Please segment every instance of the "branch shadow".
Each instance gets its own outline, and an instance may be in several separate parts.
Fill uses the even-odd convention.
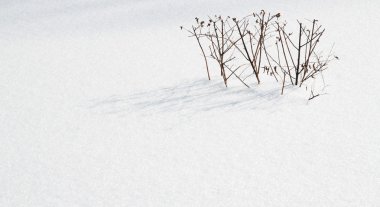
[[[283,98],[280,94],[281,90],[279,87],[267,89],[244,88],[240,86],[236,87],[230,87],[226,88],[223,83],[218,81],[200,80],[183,83],[175,86],[140,92],[125,96],[115,95],[103,98],[92,100],[89,106],[90,109],[102,113],[119,115],[121,116],[136,112],[145,114],[175,112],[185,112],[193,113],[219,110],[223,111],[262,110],[271,111],[277,109],[273,106],[279,105]]]

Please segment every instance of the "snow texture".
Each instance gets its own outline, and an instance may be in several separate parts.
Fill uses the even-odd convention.
[[[313,1],[247,0],[226,1],[206,0],[185,1],[181,0],[68,0],[64,1],[20,0],[1,0],[0,8],[0,206],[22,207],[69,206],[206,206],[276,206],[302,207],[306,206],[373,207],[380,206],[380,110],[379,29],[376,22],[380,19],[379,1],[317,0]],[[217,14],[242,16],[263,9],[280,13],[291,24],[301,20],[317,18],[327,29],[324,44],[335,43],[335,52],[341,60],[333,63],[325,74],[327,94],[307,102],[307,93],[302,89],[287,87],[284,96],[279,96],[280,87],[272,88],[264,84],[248,89],[241,85],[225,88],[216,71],[212,72],[212,81],[208,80],[196,42],[179,29],[180,25],[190,25],[195,17]]]

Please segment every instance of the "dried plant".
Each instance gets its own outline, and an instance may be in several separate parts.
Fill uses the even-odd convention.
[[[273,62],[286,73],[292,85],[297,85],[302,86],[303,83],[309,79],[314,77],[318,74],[327,69],[328,63],[334,58],[330,51],[330,53],[325,59],[322,54],[323,53],[317,52],[317,47],[320,40],[325,31],[321,25],[317,25],[317,20],[312,20],[312,29],[309,29],[300,22],[299,23],[299,31],[296,38],[291,37],[293,33],[288,33],[286,30],[286,24],[277,22],[276,24],[278,35],[275,43],[279,54],[276,59],[272,58]],[[281,62],[285,62],[285,65],[282,65]]]
[[[205,51],[204,50],[201,42],[202,30],[203,26],[203,22],[199,22],[199,20],[200,19],[196,18],[197,25],[195,26],[193,25],[191,29],[192,30],[185,29],[187,31],[192,35],[189,37],[195,37],[197,41],[199,47],[200,47],[202,54],[204,58],[206,68],[209,81],[210,79],[211,81],[210,75],[208,63]],[[180,26],[181,30],[184,29],[183,26]]]
[[[271,75],[278,83],[281,79],[281,94],[283,94],[286,83],[297,86],[301,86],[310,79],[313,79],[327,69],[329,63],[334,59],[331,51],[326,57],[318,49],[319,42],[325,31],[322,26],[317,24],[318,20],[313,20],[310,29],[302,23],[298,22],[299,28],[298,35],[292,36],[293,32],[288,32],[286,26],[286,22],[280,21],[280,12],[273,15],[262,10],[258,13],[253,13],[240,19],[220,16],[208,17],[208,21],[203,21],[195,17],[196,24],[191,27],[191,30],[185,28],[197,41],[198,45],[201,50],[205,62],[208,78],[211,79],[210,75],[208,59],[214,60],[219,67],[220,74],[226,87],[228,86],[228,80],[232,77],[236,78],[248,88],[252,85],[246,82],[250,76],[254,76],[258,85],[261,81],[261,74]],[[251,67],[251,72],[247,75],[246,70]],[[319,95],[312,92],[313,99]],[[208,48],[209,55],[205,55]]]
[[[260,71],[263,58],[263,54],[265,49],[265,42],[268,35],[272,32],[274,32],[270,30],[271,21],[280,17],[279,13],[275,15],[266,14],[264,10],[259,13],[255,13],[240,20],[233,18],[235,24],[239,34],[239,38],[241,42],[242,47],[235,44],[236,48],[241,54],[249,63],[256,78],[258,84],[260,84]],[[254,23],[251,28],[249,25],[251,19],[250,17],[254,18]],[[269,67],[274,73],[274,71],[268,58]]]

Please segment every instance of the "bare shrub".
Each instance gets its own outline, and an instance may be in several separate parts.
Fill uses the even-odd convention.
[[[259,13],[253,13],[253,14],[243,18],[240,20],[233,18],[235,24],[239,35],[239,39],[241,42],[240,46],[236,44],[235,45],[237,49],[241,54],[249,63],[256,78],[258,84],[260,84],[260,71],[262,63],[263,55],[265,51],[265,43],[268,36],[272,32],[270,29],[272,20],[281,17],[279,13],[275,15],[266,14],[264,10]],[[250,23],[251,17],[255,20],[251,27],[249,27]],[[273,73],[273,69],[268,58],[268,63]]]
[[[286,24],[284,23],[276,22],[276,29],[278,33],[275,44],[276,44],[277,52],[281,54],[276,57],[271,59],[288,77],[292,85],[297,85],[302,86],[305,82],[326,70],[329,63],[333,58],[331,52],[325,57],[323,56],[323,52],[316,49],[325,31],[322,26],[317,24],[317,20],[313,20],[312,23],[311,29],[310,29],[299,21],[299,31],[295,38],[291,38],[295,35],[286,31]]]
[[[208,78],[211,79],[209,68],[208,59],[214,60],[219,67],[220,74],[226,87],[228,86],[228,81],[231,77],[235,77],[244,85],[249,88],[251,84],[247,82],[249,77],[254,76],[257,84],[261,83],[261,74],[265,74],[272,77],[281,84],[281,94],[284,93],[285,84],[288,84],[300,87],[309,80],[313,79],[327,69],[329,64],[335,57],[330,53],[325,57],[323,52],[318,50],[318,46],[325,30],[315,19],[311,23],[311,27],[298,21],[299,29],[296,33],[287,31],[287,23],[280,20],[280,12],[273,15],[262,10],[258,13],[253,13],[242,18],[235,18],[218,16],[210,17],[206,21],[195,18],[196,24],[191,27],[191,30],[181,27],[190,33],[197,41],[198,45],[202,52],[206,67]],[[312,93],[313,98],[319,96]],[[249,67],[251,72],[246,72]],[[205,54],[208,48],[208,55]]]

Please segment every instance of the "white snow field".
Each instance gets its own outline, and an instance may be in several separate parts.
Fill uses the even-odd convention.
[[[51,0],[0,0],[0,207],[41,207],[62,206],[66,207],[157,206],[169,207],[196,206],[250,206],[307,207],[311,206],[368,207],[380,207],[380,56],[379,1],[319,0],[312,1],[250,0],[217,1],[151,0]],[[262,9],[282,13],[282,18],[293,24],[300,20],[317,18],[327,29],[322,42],[329,45],[335,43],[335,52],[341,60],[333,63],[324,75],[328,86],[324,95],[310,101],[301,89],[285,89],[285,96],[279,96],[280,88],[268,89],[265,84],[248,89],[241,85],[225,88],[215,69],[208,82],[201,55],[194,40],[179,29],[180,25],[190,26],[195,16],[204,17],[215,14],[242,16]]]

